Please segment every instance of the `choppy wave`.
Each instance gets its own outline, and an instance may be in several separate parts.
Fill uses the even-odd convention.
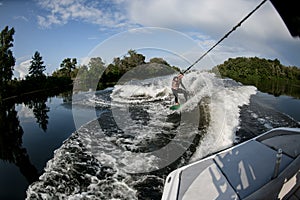
[[[73,98],[73,109],[81,108],[86,106],[96,113],[97,119],[90,121],[81,122],[81,126],[55,153],[54,158],[48,161],[44,174],[27,189],[27,199],[54,199],[159,199],[162,191],[163,183],[165,177],[169,171],[185,163],[191,162],[225,147],[233,144],[236,131],[240,123],[240,111],[241,107],[249,104],[250,96],[256,93],[256,88],[251,86],[245,86],[226,80],[221,79],[210,73],[204,72],[192,72],[185,75],[183,82],[191,94],[188,101],[184,103],[184,98],[180,95],[180,101],[185,104],[175,113],[168,108],[174,101],[170,86],[172,76],[168,76],[140,81],[132,81],[122,85],[118,85],[112,88],[94,93],[82,93]]]

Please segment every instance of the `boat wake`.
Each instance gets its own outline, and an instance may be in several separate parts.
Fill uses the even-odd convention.
[[[27,191],[27,197],[45,199],[53,198],[66,199],[147,199],[161,199],[164,179],[170,171],[187,163],[192,162],[231,145],[235,142],[236,132],[241,129],[241,109],[249,108],[250,101],[256,92],[256,88],[252,86],[244,86],[231,80],[220,79],[210,72],[189,72],[184,77],[183,82],[189,89],[190,97],[186,103],[182,95],[178,97],[183,106],[175,112],[169,109],[174,100],[170,85],[173,76],[167,76],[147,79],[142,81],[135,80],[120,84],[102,91],[76,94],[73,98],[74,119],[78,127],[77,131],[73,133],[55,153],[54,158],[48,161],[44,174],[40,176],[39,180],[31,185]]]

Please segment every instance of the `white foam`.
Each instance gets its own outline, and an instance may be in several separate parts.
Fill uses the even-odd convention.
[[[194,95],[182,106],[181,110],[186,112],[192,110],[197,106],[199,101],[204,97],[209,97],[211,100],[209,106],[210,110],[211,120],[207,133],[201,142],[193,156],[192,161],[231,145],[234,141],[235,132],[239,124],[239,116],[240,106],[248,104],[251,95],[256,93],[256,88],[251,86],[244,86],[237,84],[233,86],[224,86],[222,80],[218,78],[213,74],[206,72],[192,72],[184,76],[183,83]],[[121,85],[115,87],[111,96],[112,100],[118,102],[126,102],[127,105],[137,103],[149,105],[146,109],[149,116],[148,124],[144,126],[137,124],[129,118],[129,114],[122,114],[119,112],[128,112],[128,110],[124,109],[115,113],[116,114],[115,121],[124,132],[135,136],[134,139],[115,138],[115,143],[124,149],[128,148],[132,150],[139,144],[146,140],[154,140],[156,136],[161,130],[165,123],[164,119],[170,111],[167,106],[162,106],[162,104],[155,102],[157,94],[163,94],[159,96],[160,101],[167,99],[169,103],[173,101],[173,96],[169,88],[172,80],[172,76],[167,76],[163,78],[153,79],[150,81],[132,85]],[[136,154],[129,151],[125,153],[110,149],[110,153],[114,153],[114,158],[118,160],[129,168],[137,169],[141,168],[146,171],[152,171],[159,167],[155,165],[157,158],[147,154]],[[182,128],[178,130],[178,134],[186,134],[183,132],[193,132],[192,128],[188,130]],[[122,116],[120,121],[122,122],[118,123],[118,116]],[[183,96],[181,95],[179,100],[183,101]],[[98,141],[98,143],[104,144],[104,141]],[[136,161],[141,159],[141,163]],[[195,129],[198,127],[192,127]]]
[[[123,85],[117,85],[115,86],[112,94],[111,93],[112,101],[112,102],[131,103],[135,103],[150,102],[158,100],[163,100],[170,96],[171,94],[171,90],[168,84],[172,77],[171,76],[167,76],[165,77],[160,77],[156,79],[150,79],[132,83],[133,82],[129,82]]]
[[[71,199],[94,198],[98,197],[107,198],[105,191],[110,190],[114,194],[112,198],[117,196],[124,197],[128,199],[137,199],[136,192],[133,188],[132,184],[133,180],[127,172],[149,172],[160,168],[161,160],[152,153],[137,153],[129,150],[136,150],[140,144],[149,140],[155,141],[159,139],[158,135],[162,134],[164,128],[171,126],[171,123],[166,121],[167,116],[173,112],[168,108],[174,100],[170,87],[173,76],[166,76],[162,78],[151,79],[138,83],[115,86],[110,96],[112,101],[107,101],[97,94],[87,93],[79,95],[76,101],[76,105],[85,105],[94,106],[98,102],[105,105],[110,104],[114,119],[119,128],[123,128],[121,133],[115,132],[110,136],[106,136],[102,128],[95,121],[84,125],[75,133],[79,136],[76,139],[72,138],[67,140],[61,148],[56,151],[53,159],[48,162],[44,173],[40,178],[40,180],[29,187],[27,194],[32,195],[38,193],[44,198],[51,198],[53,194],[62,199]],[[192,112],[202,98],[206,97],[210,98],[209,106],[211,118],[207,133],[201,141],[191,160],[193,161],[223,148],[233,143],[235,131],[239,124],[239,107],[249,103],[250,96],[256,92],[256,87],[237,85],[224,87],[222,80],[207,72],[192,72],[185,75],[183,79],[183,83],[186,87],[194,95],[182,106],[181,111],[186,112]],[[67,174],[74,168],[72,158],[77,155],[68,151],[68,147],[78,149],[87,155],[91,155],[98,160],[101,165],[109,167],[113,170],[112,181],[106,185],[93,174],[85,174],[84,177],[89,183],[86,189],[82,192],[78,185],[69,186],[74,190],[71,194],[60,194],[58,188],[50,186],[44,187],[46,182],[53,179],[54,183],[57,175]],[[182,121],[179,127],[166,133],[176,135],[170,143],[178,141],[180,146],[184,142],[191,144],[189,138],[198,133],[198,127],[193,123]],[[145,124],[143,124],[143,117],[135,119],[131,119],[133,114],[136,118],[136,113],[132,114],[129,110],[129,106],[137,107],[141,106],[138,111],[146,115],[147,119]],[[185,99],[180,94],[179,98],[182,103]],[[85,144],[83,149],[79,143]],[[122,137],[125,135],[135,137]]]
[[[211,102],[209,106],[210,110],[211,120],[207,133],[201,142],[193,156],[191,162],[199,159],[207,155],[215,152],[225,148],[233,144],[236,130],[237,130],[239,124],[240,110],[240,106],[249,104],[251,95],[256,93],[256,88],[252,86],[237,86],[233,87],[225,87],[221,88],[213,89],[211,93]]]

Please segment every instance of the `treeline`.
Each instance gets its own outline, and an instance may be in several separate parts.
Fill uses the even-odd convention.
[[[121,58],[114,58],[113,63],[106,65],[100,57],[90,58],[88,65],[77,65],[77,58],[65,58],[60,65],[60,67],[50,75],[45,75],[46,66],[40,53],[37,50],[32,57],[30,64],[28,75],[23,79],[12,78],[15,64],[15,59],[11,49],[13,46],[13,36],[15,32],[14,28],[9,29],[7,26],[1,31],[0,40],[0,102],[4,99],[13,96],[17,96],[21,94],[52,89],[56,88],[62,90],[66,89],[70,90],[73,86],[75,78],[80,84],[80,90],[88,90],[89,88],[102,89],[112,86],[117,83],[124,74],[131,71],[131,75],[138,74],[148,78],[155,75],[165,75],[174,73],[174,70],[180,71],[178,67],[170,66],[163,58],[153,58],[148,62],[145,61],[145,56],[133,50],[129,50],[127,55]],[[133,71],[131,70],[139,66],[143,66],[143,67]],[[81,74],[77,77],[78,72]]]
[[[7,25],[0,33],[0,103],[4,100],[24,94],[41,91],[56,89],[61,92],[62,91],[71,89],[72,83],[72,77],[74,76],[75,66],[77,62],[76,59],[72,59],[68,58],[63,61],[59,70],[58,70],[51,75],[47,76],[43,73],[46,69],[42,57],[38,51],[35,52],[30,63],[29,71],[25,78],[21,79],[13,78],[15,63],[15,59],[12,52],[13,42],[14,41],[13,36],[15,32],[14,28],[9,29]]]
[[[248,58],[244,57],[240,57],[236,58],[230,58],[222,64],[215,67],[213,70],[218,70],[222,76],[228,77],[237,80],[241,80],[241,81],[249,79],[250,80],[270,80],[275,79],[280,80],[278,79],[289,81],[296,81],[294,82],[300,81],[300,69],[295,66],[289,67],[282,65],[278,59],[272,60],[262,59],[264,58],[252,57]]]
[[[254,57],[247,58],[245,57],[238,57],[236,58],[230,58],[222,64],[218,65],[212,69],[213,72],[220,73],[221,76],[231,78],[244,84],[255,85],[260,91],[270,93],[276,96],[283,94],[299,97],[300,95],[300,69],[295,66],[286,66],[282,65],[278,59],[272,60],[262,58]]]
[[[118,82],[127,81],[134,79],[138,79],[149,78],[160,75],[161,76],[171,74],[180,70],[178,67],[172,66],[163,59],[161,58],[153,58],[148,62],[145,61],[145,55],[140,54],[133,50],[129,50],[128,54],[121,58],[117,57],[113,59],[113,62],[106,67],[105,64],[100,57],[91,58],[88,65],[83,65],[78,68],[77,80],[79,83],[76,89],[81,90],[86,90],[90,88],[97,89],[102,89],[113,86]]]

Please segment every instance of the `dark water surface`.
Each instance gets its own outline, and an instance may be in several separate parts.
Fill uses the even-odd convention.
[[[260,92],[255,96],[266,106],[268,106],[280,112],[290,116],[292,118],[298,121],[300,121],[300,100],[297,98],[289,96],[281,95],[283,96],[276,97],[270,94]]]
[[[71,106],[71,102],[66,102],[66,98],[61,97],[49,97],[37,98],[31,102],[16,104],[11,104],[7,103],[6,108],[2,108],[0,116],[1,117],[0,126],[1,131],[0,136],[0,199],[25,199],[25,193],[29,184],[37,179],[42,174],[47,161],[53,157],[54,150],[60,147],[63,141],[69,137],[75,130],[75,126],[73,120]]]

